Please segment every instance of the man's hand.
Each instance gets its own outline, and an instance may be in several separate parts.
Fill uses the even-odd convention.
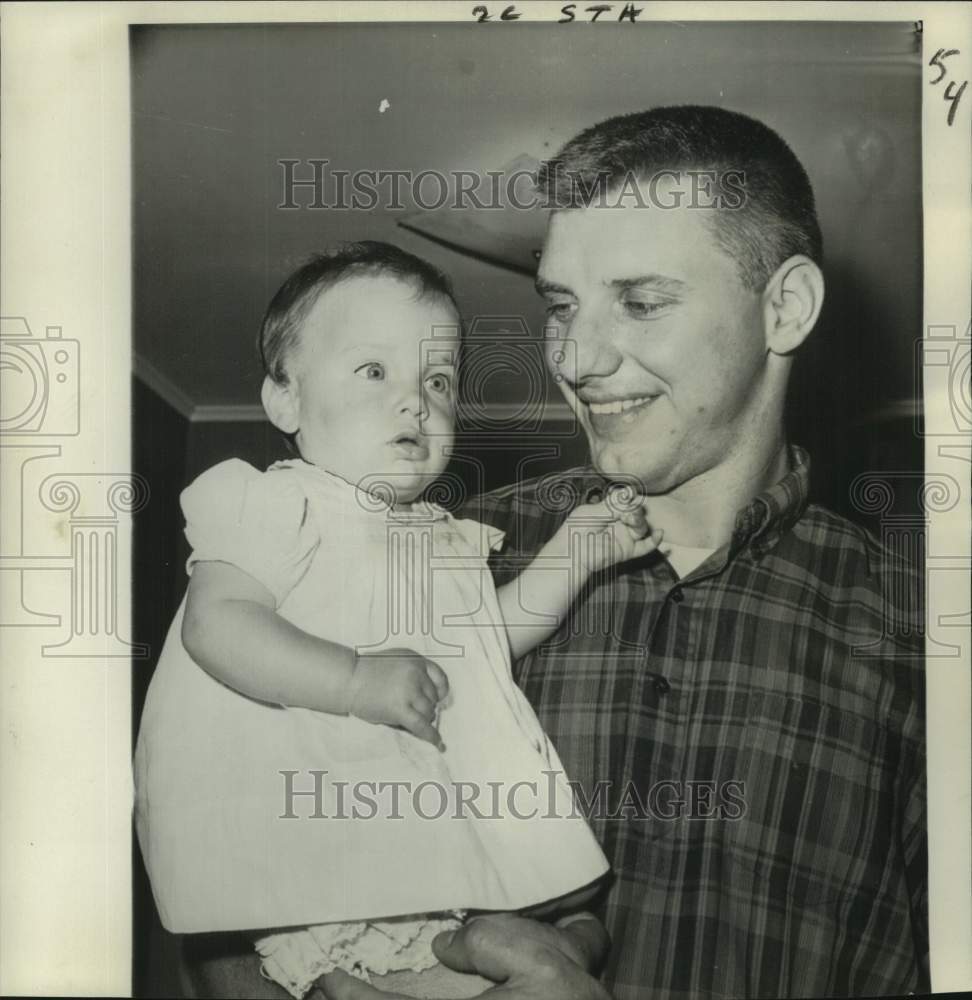
[[[448,680],[442,669],[435,663],[409,649],[394,649],[375,654],[357,655],[348,690],[348,713],[367,722],[401,727],[416,737],[443,750],[442,742],[434,723],[438,705],[448,692]]]
[[[510,915],[491,915],[474,919],[455,932],[441,934],[433,941],[433,950],[442,963],[457,971],[478,974],[499,984],[480,995],[491,1000],[610,1000],[609,993],[582,967],[588,957],[586,948],[579,947],[576,939],[567,931],[526,918]],[[319,980],[329,1000],[391,1000],[397,995],[382,992],[339,970]]]

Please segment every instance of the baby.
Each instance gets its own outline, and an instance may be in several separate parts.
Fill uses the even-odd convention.
[[[460,318],[449,284],[431,265],[386,243],[358,243],[312,260],[289,277],[268,307],[261,334],[264,410],[301,456],[261,472],[235,459],[208,470],[182,494],[192,571],[186,599],[173,623],[147,696],[135,757],[137,830],[161,919],[172,933],[244,930],[254,941],[264,973],[299,998],[323,975],[339,969],[418,996],[478,995],[489,983],[439,966],[429,944],[437,932],[458,926],[464,910],[518,910],[555,900],[566,906],[606,873],[607,862],[574,805],[561,762],[511,675],[510,661],[551,634],[590,575],[614,563],[645,556],[660,545],[637,503],[620,512],[612,502],[579,506],[534,562],[512,583],[495,591],[485,561],[502,534],[417,500],[446,468],[453,441]],[[582,943],[585,920],[566,927]]]

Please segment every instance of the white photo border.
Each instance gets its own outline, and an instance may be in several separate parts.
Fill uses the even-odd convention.
[[[84,430],[57,443],[65,475],[96,477],[102,493],[130,474],[131,281],[130,24],[384,21],[474,22],[472,0],[455,3],[3,3],[2,17],[2,232],[0,288],[3,315],[28,317],[33,325],[86,343],[79,375]],[[0,637],[0,993],[131,995],[131,682],[123,654],[81,658],[43,656],[29,628],[5,628]],[[965,94],[949,127],[942,79],[928,61],[939,50],[957,50],[945,64],[951,80],[972,78],[972,6],[946,3],[643,3],[639,21],[922,21],[923,34],[924,331],[932,339],[949,329],[968,338],[972,265],[972,171],[969,142],[972,93]],[[949,638],[961,642],[961,656],[928,670],[929,851],[933,990],[972,989],[972,839],[969,832],[972,777],[970,635],[957,629]],[[955,435],[948,397],[926,395],[925,476],[942,473],[961,482],[965,501],[930,517],[928,552],[942,554],[941,572],[928,572],[929,632],[942,615],[969,616],[970,444]],[[556,23],[563,5],[556,2],[515,3],[523,21]],[[131,530],[125,511],[138,503],[137,495],[115,505],[118,552],[130,554]],[[122,580],[118,590],[117,635],[130,636],[130,596]],[[10,461],[0,468],[5,498],[16,485]]]

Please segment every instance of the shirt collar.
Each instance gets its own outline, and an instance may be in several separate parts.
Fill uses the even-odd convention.
[[[808,502],[810,461],[808,453],[797,446],[790,446],[788,450],[790,469],[775,485],[758,495],[747,505],[738,512],[729,549],[735,554],[748,544],[756,558],[764,556],[799,519],[805,510]]]
[[[729,548],[733,555],[748,544],[758,558],[764,556],[800,518],[807,507],[809,490],[810,459],[806,450],[791,444],[788,448],[789,470],[777,483],[758,495],[737,513]],[[592,465],[568,471],[560,477],[571,479],[578,503],[593,502],[605,493],[612,484],[612,480],[598,472]]]

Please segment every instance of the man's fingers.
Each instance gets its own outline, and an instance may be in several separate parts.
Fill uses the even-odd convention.
[[[560,940],[565,932],[509,913],[473,918],[454,932],[442,932],[432,942],[433,951],[442,963],[460,972],[474,973],[498,983],[521,979],[542,981],[544,971],[559,970],[559,974],[582,973],[581,967],[564,953]]]
[[[317,983],[323,990],[328,1000],[394,1000],[401,994],[390,994],[376,989],[342,970],[338,969],[319,978]]]
[[[449,688],[449,684],[447,676],[443,670],[435,663],[431,661],[425,661],[426,671],[435,688],[440,701],[448,695]]]
[[[517,968],[517,958],[511,947],[508,929],[489,919],[474,919],[453,932],[442,932],[433,939],[432,950],[442,963],[459,972],[478,974],[499,983],[505,982]]]

